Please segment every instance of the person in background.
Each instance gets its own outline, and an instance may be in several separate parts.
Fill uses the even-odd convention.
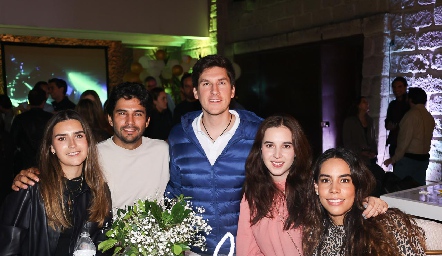
[[[67,84],[65,80],[57,78],[53,78],[48,81],[49,87],[49,92],[53,100],[52,103],[55,112],[68,109],[73,109],[75,108],[75,104],[71,101],[69,99],[66,94],[67,92]]]
[[[311,173],[309,184],[310,186],[306,198],[310,202],[303,211],[308,214],[304,214],[303,237],[304,255],[336,256],[371,255],[381,255],[392,256],[425,255],[425,238],[423,232],[409,216],[397,209],[391,209],[375,218],[366,219],[362,215],[364,209],[364,198],[368,196],[375,187],[375,180],[371,173],[355,153],[347,149],[340,148],[336,149],[329,149],[318,158]]]
[[[146,89],[149,91],[153,89],[154,88],[159,87],[157,81],[154,77],[150,76],[147,76],[144,81]],[[168,105],[168,108],[171,113],[174,113],[175,105],[175,104],[171,96],[172,95],[170,95],[166,93]]]
[[[181,122],[181,117],[185,114],[189,112],[201,110],[201,105],[199,101],[195,98],[193,91],[192,78],[192,74],[186,73],[182,76],[181,80],[180,87],[181,92],[184,97],[184,99],[177,105],[176,106],[173,115],[173,123],[176,124]]]
[[[14,144],[15,149],[14,162],[14,172],[18,173],[20,170],[36,166],[37,164],[37,155],[44,133],[44,129],[48,120],[52,117],[52,113],[43,110],[46,100],[46,92],[38,88],[33,88],[28,94],[29,110],[15,117],[11,127],[11,134]]]
[[[4,94],[0,94],[0,118],[2,121],[3,126],[3,130],[8,133],[10,132],[13,118],[14,118],[13,106],[11,101],[9,97],[8,96]]]
[[[46,102],[49,97],[49,86],[47,82],[43,81],[39,81],[34,85],[33,89],[40,89],[44,91],[45,93],[45,101],[44,105],[43,110],[47,112],[52,113],[54,112],[54,109],[52,105]],[[29,110],[30,108],[27,100],[26,102],[20,103],[17,108],[16,111],[20,111],[22,113]]]
[[[343,131],[343,135],[344,147],[350,149],[361,157],[375,177],[377,182],[376,190],[373,191],[373,195],[379,197],[382,192],[382,183],[386,172],[377,164],[377,136],[373,120],[368,114],[369,110],[369,104],[367,98],[362,96],[356,99],[353,103],[348,117],[344,120]]]
[[[87,231],[96,245],[106,239],[105,232],[110,227],[112,220],[112,207],[110,201],[110,194],[98,161],[98,156],[91,130],[87,123],[74,110],[59,111],[49,121],[46,127],[39,154],[40,183],[19,192],[14,192],[7,197],[0,211],[0,255],[72,255],[77,240],[81,232]],[[98,250],[96,255],[101,255]]]
[[[96,91],[92,90],[85,90],[80,96],[80,100],[84,99],[88,99],[92,101],[95,105],[95,109],[99,110],[98,111],[99,119],[100,121],[99,126],[100,124],[100,129],[104,129],[109,135],[113,135],[113,129],[110,125],[106,117],[105,110],[104,112],[103,105],[99,96]]]
[[[144,132],[144,136],[154,139],[167,140],[171,129],[172,129],[172,115],[167,106],[167,98],[164,89],[159,87],[156,87],[149,91],[152,96],[153,100],[153,106],[154,108],[151,115],[149,125]]]
[[[111,136],[106,130],[103,124],[101,112],[103,110],[100,108],[97,109],[98,105],[91,100],[86,98],[84,99],[80,99],[75,108],[75,111],[77,111],[89,125],[91,128],[94,138],[97,143],[101,142],[111,137]]]
[[[283,114],[271,116],[265,119],[259,128],[250,153],[246,162],[246,176],[244,184],[244,195],[241,203],[237,237],[237,256],[266,255],[282,256],[287,255],[303,255],[302,246],[302,221],[305,214],[305,205],[310,203],[306,196],[309,185],[312,157],[309,142],[297,120],[291,116]],[[377,214],[371,205],[363,213],[367,218]],[[368,198],[371,203],[384,204],[380,199]]]
[[[400,128],[398,138],[398,144],[394,154],[392,157],[383,162],[387,166],[394,163],[393,173],[401,179],[409,176],[419,183],[421,185],[425,185],[426,173],[429,163],[431,143],[435,126],[435,120],[425,107],[427,100],[427,93],[421,88],[414,87],[409,88],[408,101],[410,105],[410,109],[404,116],[399,124]]]
[[[80,100],[83,99],[88,99],[94,102],[99,108],[103,109],[103,105],[100,98],[98,94],[95,90],[85,90],[80,96]]]
[[[399,124],[405,114],[410,108],[407,97],[407,89],[408,85],[407,80],[403,77],[398,76],[394,79],[392,83],[393,92],[395,96],[395,100],[391,101],[389,104],[385,121],[385,127],[389,132],[386,142],[387,145],[389,145],[389,154],[391,158],[394,154],[397,146],[397,139],[399,132]]]

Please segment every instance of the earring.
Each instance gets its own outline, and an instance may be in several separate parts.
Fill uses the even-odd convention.
[[[316,195],[319,195],[318,191],[316,191]]]
[[[51,152],[54,156],[56,152],[54,151]]]

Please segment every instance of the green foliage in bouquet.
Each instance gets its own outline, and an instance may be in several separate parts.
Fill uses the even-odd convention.
[[[106,251],[114,248],[114,255],[179,255],[193,246],[198,247],[205,251],[205,238],[201,233],[209,234],[211,229],[206,220],[204,220],[200,214],[205,210],[200,207],[196,207],[198,213],[193,210],[187,198],[181,195],[175,199],[165,198],[163,203],[158,203],[157,201],[141,200],[136,201],[133,206],[129,206],[125,209],[118,209],[112,227],[106,234],[108,239],[102,242],[98,246],[98,250]]]

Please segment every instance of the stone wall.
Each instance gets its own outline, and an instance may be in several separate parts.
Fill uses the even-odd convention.
[[[218,12],[218,20],[224,20],[223,24],[218,26],[218,33],[224,34],[223,54],[232,58],[234,55],[308,43],[360,34],[364,34],[363,80],[361,86],[362,95],[367,96],[370,102],[370,114],[376,121],[379,134],[379,161],[388,158],[388,150],[385,146],[387,132],[384,127],[384,121],[388,104],[394,97],[390,88],[391,80],[398,75],[404,75],[410,82],[411,86],[423,87],[429,97],[428,107],[435,118],[437,125],[432,143],[430,168],[427,174],[427,180],[441,180],[442,145],[441,141],[442,131],[442,74],[442,34],[441,30],[442,18],[442,3],[437,4],[434,0],[286,0],[275,1],[269,0],[252,0],[236,1],[218,0],[219,4],[225,5],[229,2],[228,12]]]
[[[391,50],[390,80],[397,76],[404,76],[409,83],[409,87],[420,87],[424,89],[428,96],[427,108],[436,120],[436,127],[434,132],[430,156],[431,156],[429,169],[426,174],[428,180],[441,180],[442,144],[442,53],[442,3],[435,0],[390,0],[390,22],[391,30],[390,34]],[[386,84],[382,85],[386,87],[390,85]]]

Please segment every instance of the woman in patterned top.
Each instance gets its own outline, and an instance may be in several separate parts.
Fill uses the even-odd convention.
[[[375,181],[372,174],[352,151],[345,149],[340,148],[327,150],[319,157],[314,166],[310,185],[316,189],[309,189],[308,198],[311,202],[305,212],[310,213],[305,216],[303,235],[303,247],[305,255],[353,255],[424,255],[425,240],[424,233],[408,215],[397,209],[389,209],[386,214],[382,214],[375,218],[366,219],[360,214],[364,211],[363,198],[368,196],[375,186]]]

